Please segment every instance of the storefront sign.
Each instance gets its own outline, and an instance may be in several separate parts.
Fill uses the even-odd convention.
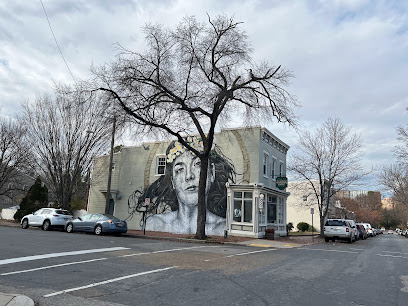
[[[287,177],[277,177],[276,180],[276,187],[280,189],[281,190],[285,189],[286,187],[287,189],[287,184],[288,182]]]

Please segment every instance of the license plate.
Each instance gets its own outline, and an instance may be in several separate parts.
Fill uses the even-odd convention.
[[[122,227],[122,223],[118,222],[116,225],[119,227]]]

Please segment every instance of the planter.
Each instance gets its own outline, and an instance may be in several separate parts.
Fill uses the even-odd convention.
[[[273,231],[273,233],[269,232],[267,232],[266,231],[265,236],[264,238],[270,240],[274,240],[274,235],[275,235]]]

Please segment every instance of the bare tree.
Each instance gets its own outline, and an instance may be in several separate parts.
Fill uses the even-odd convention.
[[[24,190],[24,186],[28,181],[23,177],[32,171],[31,165],[33,161],[30,146],[23,140],[26,132],[26,128],[15,120],[10,118],[6,118],[0,117],[0,195],[10,197],[10,199],[15,192],[20,192]]]
[[[27,135],[26,140],[34,151],[38,169],[51,192],[55,197],[59,205],[63,208],[67,208],[76,190],[81,179],[87,172],[94,157],[102,153],[106,148],[109,142],[112,125],[109,121],[111,117],[112,108],[103,95],[93,95],[91,99],[80,87],[73,89],[66,86],[58,86],[53,95],[44,95],[40,97],[32,104],[27,103],[23,104],[24,112],[22,118],[27,127]]]
[[[321,235],[323,235],[323,227],[329,211],[330,206],[337,191],[345,188],[357,181],[367,174],[363,169],[361,163],[362,151],[362,142],[359,135],[351,133],[351,128],[347,127],[337,118],[328,118],[322,126],[314,131],[304,131],[299,133],[298,153],[293,154],[288,163],[288,169],[293,175],[295,180],[300,180],[306,182],[300,186],[307,186],[307,190],[313,194],[319,209]]]
[[[384,167],[380,174],[379,179],[382,185],[386,187],[388,191],[392,194],[392,197],[395,209],[401,212],[400,217],[406,221],[404,222],[408,222],[408,170],[407,166],[408,164],[406,162]],[[400,152],[403,152],[402,147],[400,147]],[[407,156],[404,158],[407,159]]]
[[[132,52],[121,47],[117,60],[106,66],[93,70],[100,84],[100,89],[109,92],[116,100],[125,112],[131,116],[136,124],[147,131],[156,132],[160,131],[175,138],[202,161],[199,181],[197,227],[196,238],[203,239],[205,235],[206,208],[205,203],[205,185],[207,180],[208,158],[213,145],[214,135],[217,125],[227,122],[233,116],[243,117],[246,124],[257,122],[261,118],[269,122],[273,119],[293,125],[296,121],[292,110],[297,104],[296,99],[285,89],[292,74],[280,66],[272,66],[265,62],[256,64],[251,61],[250,55],[252,51],[245,32],[240,28],[241,24],[225,16],[218,16],[214,19],[208,18],[208,23],[200,23],[193,17],[186,18],[174,29],[168,29],[159,25],[147,25],[144,29],[146,36],[147,48],[146,52]],[[190,145],[184,137],[197,135],[201,138],[204,150],[198,150]]]

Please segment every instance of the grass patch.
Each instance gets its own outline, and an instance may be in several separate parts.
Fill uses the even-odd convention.
[[[312,233],[313,232],[304,231],[306,232],[302,232],[298,231],[300,232],[289,232],[289,236],[295,236],[310,235],[314,234],[315,235],[319,234],[319,232],[316,232],[316,231]]]

